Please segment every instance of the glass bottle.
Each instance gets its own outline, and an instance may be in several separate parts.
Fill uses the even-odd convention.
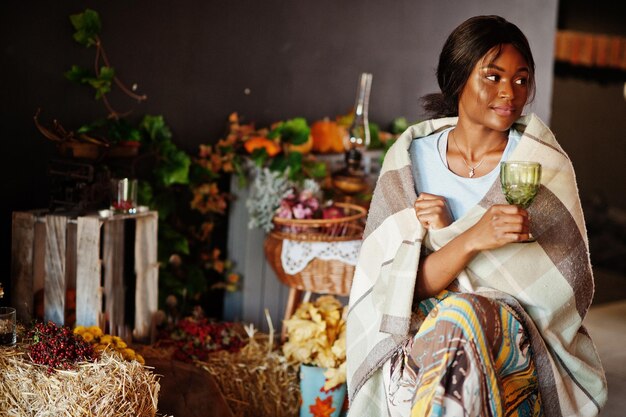
[[[372,77],[372,73],[362,73],[359,81],[355,103],[354,112],[354,117],[351,125],[348,131],[348,143],[345,150],[349,150],[353,148],[367,148],[370,143],[370,135],[368,117],[369,96],[371,87]]]
[[[361,74],[357,92],[353,120],[348,130],[345,143],[345,166],[332,174],[332,186],[344,195],[347,202],[351,201],[356,195],[365,191],[368,186],[362,164],[362,149],[364,149],[370,144],[370,135],[368,119],[368,113],[369,97],[372,78],[372,74],[368,73]]]

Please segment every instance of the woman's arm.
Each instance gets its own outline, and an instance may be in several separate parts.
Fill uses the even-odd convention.
[[[447,244],[421,261],[417,276],[416,297],[420,300],[434,296],[447,287],[480,251],[498,248],[506,244],[528,238],[529,231],[528,213],[523,209],[513,205],[493,205],[488,210],[476,224],[452,240]],[[427,219],[419,212],[424,213],[426,203],[416,203],[416,215],[424,227],[429,228],[436,224],[438,227],[442,225],[447,226],[444,218],[435,218],[431,216]],[[434,205],[440,206],[439,202]]]

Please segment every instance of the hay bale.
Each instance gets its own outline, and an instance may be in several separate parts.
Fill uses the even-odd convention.
[[[271,346],[262,335],[258,335],[252,339],[248,345],[236,353],[221,351],[210,355],[206,362],[197,361],[196,364],[211,373],[216,379],[228,404],[236,417],[292,417],[298,415],[300,396],[298,366],[286,362],[285,358],[280,353],[271,350]]]
[[[100,359],[95,362],[79,364],[76,370],[47,372],[47,367],[33,364],[19,347],[12,349],[0,349],[0,416],[40,417],[47,416],[100,416],[104,417],[141,416],[156,416],[160,386],[157,376],[148,368],[135,361],[125,361],[117,355],[102,352]]]

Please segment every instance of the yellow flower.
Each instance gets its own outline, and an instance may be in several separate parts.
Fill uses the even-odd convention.
[[[325,389],[331,388],[345,381],[345,371],[346,349],[345,344],[346,332],[345,315],[346,309],[334,296],[323,296],[312,302],[302,303],[291,318],[283,322],[287,329],[288,340],[283,346],[283,353],[288,360],[327,368],[327,379]]]
[[[94,340],[94,336],[90,332],[86,331],[81,334],[81,335],[83,339],[87,342],[90,342]]]
[[[341,335],[335,342],[332,347],[332,351],[335,357],[341,360],[345,360],[346,356],[346,332],[344,331]]]
[[[344,361],[338,368],[329,368],[325,371],[324,375],[326,379],[324,386],[324,390],[329,390],[345,382],[346,380],[346,365]]]
[[[136,357],[134,350],[129,348],[125,348],[120,351],[120,354],[121,352],[123,358],[128,361],[134,360]]]
[[[325,324],[298,318],[294,318],[283,321],[288,330],[289,340],[294,343],[318,338],[325,337]]]
[[[316,362],[317,365],[326,368],[331,368],[336,366],[336,359],[333,354],[331,349],[326,347],[321,347],[317,353]]]
[[[316,345],[314,340],[309,340],[302,343],[293,343],[289,341],[283,345],[283,353],[289,360],[293,360],[300,363],[314,363],[314,353],[316,349]]]
[[[117,336],[113,336],[112,338],[116,348],[122,349],[127,347],[127,345],[121,338]]]
[[[76,327],[73,332],[80,335],[85,332],[86,329],[85,326],[81,326],[83,325]]]
[[[97,338],[103,335],[103,333],[100,327],[98,326],[90,326],[90,327],[86,329],[95,337]]]
[[[338,310],[342,309],[342,306],[338,299],[331,295],[320,296],[316,301],[316,304],[320,310],[327,311]]]
[[[145,360],[142,355],[138,354],[137,353],[135,358],[140,364],[145,365]]]
[[[100,338],[100,344],[104,345],[105,346],[113,343],[113,340],[111,335],[106,334],[101,337]]]

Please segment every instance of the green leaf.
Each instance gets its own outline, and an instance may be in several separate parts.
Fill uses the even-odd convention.
[[[177,292],[177,289],[181,287],[182,285],[181,281],[174,276],[171,272],[164,268],[159,271],[159,286],[168,290],[166,293],[169,294],[173,292]],[[162,293],[162,290],[158,292]]]
[[[189,243],[186,237],[181,234],[178,234],[178,238],[176,239],[172,239],[173,244],[174,243],[173,247],[175,252],[185,254],[189,254],[190,250],[189,249]]]
[[[114,142],[127,141],[141,141],[142,136],[141,131],[134,127],[128,120],[120,118],[121,119],[109,119],[106,121],[108,138]]]
[[[132,128],[131,129],[127,131],[126,138],[125,140],[129,141],[133,141],[140,142],[142,138],[141,132],[138,129]]]
[[[373,123],[369,123],[370,139],[370,143],[368,147],[370,149],[382,149],[384,146],[382,142],[380,140],[379,131],[379,127],[377,124]]]
[[[319,179],[326,177],[327,173],[327,167],[325,163],[323,162],[315,162],[308,165],[307,166],[307,171],[310,176],[314,178]]]
[[[202,270],[198,266],[192,265],[194,266],[189,266],[187,273],[187,288],[191,294],[200,294],[208,289],[207,281],[205,276]]]
[[[115,72],[114,68],[107,66],[103,66],[100,68],[100,72],[98,78],[102,80],[104,80],[113,81],[113,80],[115,76]]]
[[[263,148],[260,148],[254,149],[250,156],[252,160],[258,167],[262,167],[269,156],[265,148],[261,147]]]
[[[302,166],[302,162],[303,156],[300,152],[292,152],[288,154],[287,159],[289,167]]]
[[[287,169],[288,163],[283,154],[280,155],[276,156],[272,161],[269,166],[270,170],[275,171],[283,172]]]
[[[281,122],[276,126],[267,134],[267,138],[272,140],[281,137],[282,132],[284,127],[284,122]]]
[[[243,188],[247,187],[248,182],[246,173],[244,167],[243,169],[243,165],[238,158],[233,158],[233,167],[235,175],[237,175],[238,181],[238,187]]]
[[[304,144],[308,141],[310,130],[305,118],[298,117],[293,119],[288,120],[282,124],[281,139],[284,142],[296,145]]]
[[[203,166],[201,166],[196,163],[192,163],[190,167],[189,174],[189,184],[200,184],[208,182],[214,181],[220,178],[220,174],[212,171]]]
[[[293,152],[287,155],[286,163],[289,168],[289,178],[293,180],[298,180],[302,179],[302,154],[298,152]]]
[[[165,221],[159,221],[159,244],[163,246],[164,251],[160,253],[169,259],[170,254],[176,253],[188,255],[189,253],[189,244],[184,235],[177,231]]]
[[[234,153],[235,151],[234,147],[232,145],[228,145],[226,146],[220,146],[218,147],[221,153],[222,152],[224,154],[230,153]]]
[[[88,133],[93,132],[107,125],[107,120],[105,119],[96,119],[95,121],[89,124],[84,125],[80,126],[77,130],[78,133],[84,134]]]
[[[113,68],[109,67],[102,67],[99,74],[97,78],[92,78],[88,80],[88,84],[90,84],[96,91],[96,99],[99,99],[111,91],[112,81],[114,77],[115,72]]]
[[[191,159],[184,151],[177,149],[170,150],[164,155],[165,159],[157,169],[157,174],[160,178],[164,186],[169,186],[175,184],[189,184],[189,170],[191,163]]]
[[[145,131],[152,142],[158,142],[170,140],[173,137],[169,128],[165,123],[164,119],[162,115],[155,116],[151,115],[146,115],[140,124],[141,128]]]
[[[409,123],[405,117],[396,117],[392,122],[390,130],[392,134],[398,134],[402,133],[409,127]]]
[[[153,194],[153,190],[151,184],[147,181],[139,181],[138,186],[137,198],[140,205],[152,206],[154,208],[153,198],[154,198]]]
[[[70,16],[70,21],[76,31],[73,35],[73,38],[79,43],[88,47],[95,45],[97,41],[97,37],[101,30],[101,22],[98,13],[90,9],[86,9],[83,13],[75,14]]]
[[[83,84],[88,82],[89,79],[95,79],[94,75],[88,70],[84,68],[80,67],[76,65],[73,65],[70,70],[66,71],[63,75],[70,81]]]
[[[172,197],[172,193],[165,191],[161,191],[159,194],[154,196],[153,201],[154,208],[158,210],[159,218],[163,220],[169,219],[170,215],[176,210],[176,199]]]

